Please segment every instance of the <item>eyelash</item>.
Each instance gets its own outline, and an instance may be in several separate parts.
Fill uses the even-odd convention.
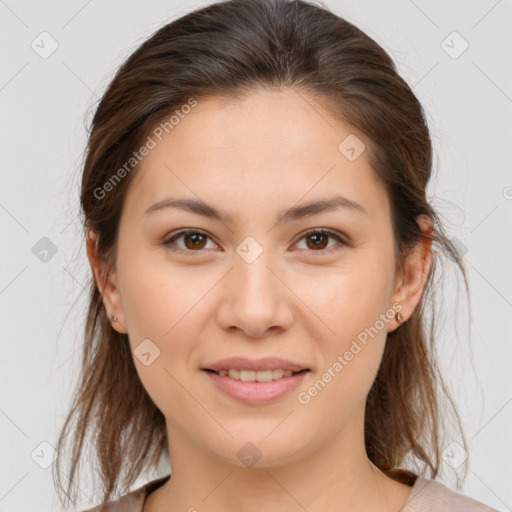
[[[184,235],[189,234],[198,234],[211,239],[211,237],[204,231],[197,229],[183,229],[164,240],[163,245],[176,252],[189,253],[197,253],[202,254],[206,249],[197,250],[197,251],[187,249],[172,247],[171,246],[175,241]],[[335,239],[343,246],[350,246],[350,244],[341,237],[337,232],[322,228],[313,228],[302,234],[302,235],[296,243],[313,234],[323,234]],[[315,250],[303,249],[312,253],[317,252],[323,254],[329,254],[343,248],[334,246],[330,248],[316,251]]]

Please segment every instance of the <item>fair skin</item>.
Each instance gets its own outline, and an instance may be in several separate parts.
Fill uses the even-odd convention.
[[[146,390],[166,418],[173,478],[147,497],[144,512],[180,510],[267,512],[356,512],[397,512],[404,506],[412,489],[387,477],[368,460],[364,444],[365,401],[379,366],[388,333],[400,327],[393,317],[308,404],[299,403],[298,392],[308,390],[365,329],[398,302],[405,320],[411,315],[420,300],[431,261],[430,252],[420,245],[407,259],[405,272],[396,277],[389,201],[382,185],[374,177],[365,152],[352,162],[338,150],[339,143],[355,130],[334,119],[316,102],[290,90],[255,92],[238,100],[200,99],[197,106],[145,156],[128,190],[121,215],[115,270],[103,285],[104,267],[98,263],[93,237],[88,240],[88,254],[107,311],[118,319],[111,327],[128,335],[132,350],[148,337],[161,353],[148,367],[134,356],[135,367]],[[271,403],[245,404],[220,392],[201,368],[215,361],[236,355],[255,359],[274,355],[300,362],[310,369],[297,389]],[[336,193],[360,204],[367,213],[341,208],[276,224],[277,214],[291,207],[333,197]],[[144,213],[152,204],[170,197],[197,199],[231,215],[233,221],[225,222],[176,208],[165,208],[149,214]],[[255,239],[264,252],[249,264],[235,250],[248,235]],[[256,447],[261,457],[253,467],[246,467],[236,454],[248,441]],[[162,243],[182,227],[206,232],[206,239],[181,237],[170,247]],[[310,228],[325,228],[339,233],[348,246],[331,237],[316,239],[303,233]],[[425,233],[430,229],[427,221],[418,222]]]

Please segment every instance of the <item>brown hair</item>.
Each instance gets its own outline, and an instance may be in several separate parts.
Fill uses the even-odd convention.
[[[366,401],[365,440],[369,460],[390,477],[411,485],[416,475],[404,466],[417,462],[434,477],[439,473],[443,445],[442,398],[447,398],[461,435],[461,444],[467,448],[460,419],[438,369],[435,352],[436,304],[433,277],[445,252],[461,271],[469,293],[465,269],[456,247],[445,234],[438,216],[425,196],[432,169],[432,146],[423,108],[405,81],[398,75],[393,61],[381,46],[357,27],[321,6],[299,0],[235,0],[214,4],[188,14],[162,27],[123,63],[103,95],[92,120],[82,176],[81,201],[85,236],[96,234],[98,255],[113,268],[115,260],[117,235],[124,198],[137,166],[98,200],[98,192],[132,156],[155,127],[192,98],[211,96],[236,98],[259,87],[292,89],[324,102],[333,114],[365,136],[370,164],[390,196],[397,269],[402,270],[407,252],[419,242],[432,241],[433,259],[422,299],[409,319],[388,336],[382,362]],[[96,282],[92,277],[79,384],[59,438],[54,472],[61,493],[61,471],[64,444],[69,432],[73,430],[69,479],[65,497],[74,504],[78,471],[87,435],[98,459],[104,504],[114,495],[119,484],[124,495],[139,476],[158,465],[162,456],[169,460],[165,420],[139,380],[126,334],[120,334],[111,327]],[[424,237],[415,219],[422,214],[432,221],[432,235]],[[432,309],[428,319],[427,302]]]

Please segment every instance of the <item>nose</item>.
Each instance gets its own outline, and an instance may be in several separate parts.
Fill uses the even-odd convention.
[[[222,328],[226,330],[243,332],[247,337],[260,338],[272,331],[278,332],[289,328],[293,321],[293,314],[290,301],[294,295],[287,285],[285,276],[280,275],[279,267],[272,263],[264,251],[256,260],[249,263],[237,255],[234,259],[232,270],[225,276],[222,288],[220,303],[217,309],[217,319]]]

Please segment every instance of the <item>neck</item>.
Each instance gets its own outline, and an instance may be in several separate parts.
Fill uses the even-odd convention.
[[[332,439],[326,439],[304,456],[285,464],[260,466],[261,462],[250,468],[230,463],[191,441],[186,434],[168,426],[169,452],[171,456],[171,479],[147,498],[144,512],[161,512],[165,510],[213,510],[253,512],[304,512],[352,512],[362,510],[369,512],[397,512],[405,505],[412,488],[389,478],[371,463],[366,454],[363,435],[355,435],[365,429],[358,423],[349,431],[340,433]]]

